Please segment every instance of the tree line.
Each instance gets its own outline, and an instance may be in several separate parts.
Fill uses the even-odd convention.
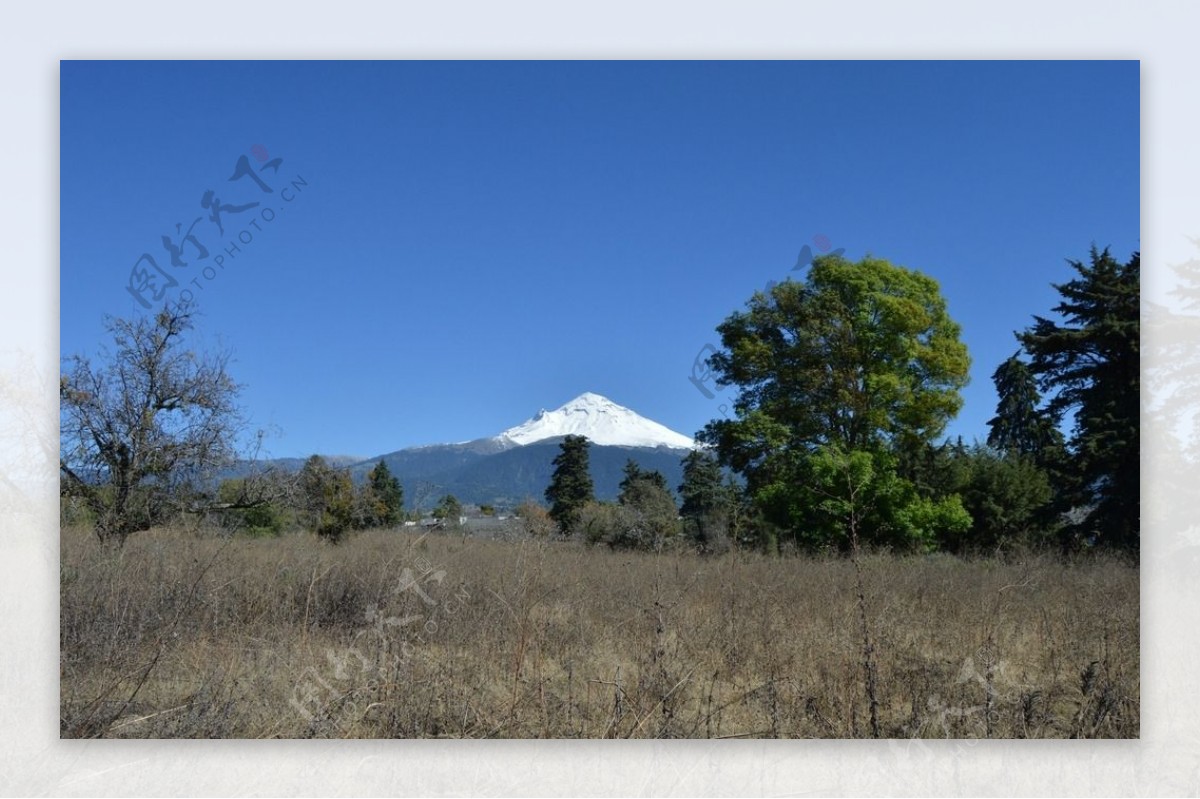
[[[705,552],[743,544],[775,553],[786,547],[807,551],[847,550],[860,544],[900,551],[980,552],[1009,547],[1108,548],[1137,553],[1139,545],[1139,253],[1123,263],[1093,246],[1088,261],[1068,261],[1076,277],[1054,287],[1062,296],[1055,321],[1036,315],[1030,328],[1014,333],[1021,348],[993,371],[999,402],[985,442],[942,441],[945,426],[960,408],[971,361],[936,281],[920,272],[869,257],[855,263],[836,255],[815,258],[803,281],[787,281],[755,295],[718,327],[723,347],[707,360],[720,385],[738,388],[733,417],[711,421],[697,436],[703,446],[686,457],[677,523],[668,523],[662,475],[645,476],[631,462],[618,504],[596,503],[586,474],[586,441],[564,440],[547,496],[558,531],[617,546],[660,546],[675,533]]]
[[[696,435],[701,447],[687,454],[677,500],[661,474],[628,462],[616,503],[596,502],[587,466],[587,440],[569,435],[562,443],[545,496],[549,510],[527,503],[519,511],[529,528],[618,547],[657,549],[681,542],[709,553],[744,545],[769,552],[847,550],[859,544],[901,551],[989,551],[1006,547],[1108,548],[1137,553],[1140,539],[1139,388],[1140,255],[1123,262],[1093,246],[1086,261],[1068,261],[1074,277],[1054,286],[1062,301],[1015,336],[1019,348],[992,372],[999,401],[985,441],[944,440],[945,427],[959,410],[971,360],[934,278],[871,256],[854,263],[836,254],[815,258],[801,280],[789,280],[757,293],[718,326],[722,346],[707,361],[719,385],[737,388],[732,417],[713,420]],[[242,423],[226,354],[198,355],[181,342],[195,320],[190,307],[168,305],[154,317],[106,320],[116,348],[102,365],[81,356],[66,357],[60,383],[61,432],[60,481],[63,499],[84,507],[100,539],[114,542],[187,513],[216,514],[250,531],[273,532],[296,523],[336,543],[348,530],[397,524],[403,517],[403,490],[381,460],[360,486],[316,455],[290,480],[272,472],[221,482],[212,477],[233,458],[233,440]],[[447,495],[434,516],[457,520],[462,504]]]

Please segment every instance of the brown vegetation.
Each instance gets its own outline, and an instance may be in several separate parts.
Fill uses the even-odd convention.
[[[372,531],[354,535],[335,548],[308,534],[253,539],[160,529],[131,537],[123,548],[100,545],[89,530],[66,529],[61,536],[61,734],[65,737],[867,737],[872,732],[862,666],[862,639],[853,565],[845,559],[769,558],[737,551],[713,558],[683,553],[623,552],[545,540],[502,543],[451,535]],[[879,730],[885,737],[1137,737],[1139,728],[1138,574],[1135,566],[1106,556],[1066,562],[1043,556],[975,560],[875,555],[862,558],[864,597],[874,658]]]

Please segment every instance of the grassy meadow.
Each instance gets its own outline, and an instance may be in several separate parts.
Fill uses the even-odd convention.
[[[160,529],[132,536],[123,548],[101,546],[89,529],[67,527],[61,534],[61,736],[70,737],[370,738],[374,737],[607,738],[870,737],[862,639],[853,565],[847,559],[625,552],[547,540],[489,541],[443,532],[366,531],[333,547],[306,533],[273,538],[223,537],[202,530]],[[1111,557],[1009,556],[1003,559],[869,555],[862,562],[881,736],[909,738],[1131,738],[1139,735],[1139,589],[1137,565]]]

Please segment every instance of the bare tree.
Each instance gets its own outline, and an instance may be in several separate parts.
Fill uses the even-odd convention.
[[[183,336],[193,325],[193,311],[190,307],[170,304],[153,317],[128,319],[107,318],[105,324],[115,343],[115,353],[104,352],[106,364],[94,366],[85,356],[75,355],[64,359],[60,388],[60,470],[63,493],[80,497],[96,518],[96,532],[101,539],[122,543],[130,534],[167,521],[198,494],[198,486],[215,468],[233,461],[233,440],[242,420],[235,402],[240,387],[227,375],[228,352],[202,356],[184,347]]]

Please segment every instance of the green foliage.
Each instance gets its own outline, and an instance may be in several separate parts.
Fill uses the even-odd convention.
[[[999,397],[996,415],[988,423],[990,431],[987,440],[988,445],[1000,450],[1014,452],[1040,459],[1060,451],[1064,445],[1063,437],[1050,416],[1039,409],[1041,397],[1035,376],[1027,364],[1014,354],[997,368],[992,377]]]
[[[64,492],[60,496],[60,527],[64,529],[70,527],[94,527],[96,520],[96,515],[80,497],[70,495]]]
[[[958,497],[972,520],[969,529],[964,531],[944,531],[938,540],[939,548],[955,552],[988,552],[1014,545],[1035,546],[1046,543],[1046,532],[1054,527],[1053,497],[1049,475],[1034,459],[1013,449],[1003,450],[981,444],[965,447],[960,440],[957,444],[926,447],[905,476],[912,480],[921,496],[936,500]]]
[[[897,474],[893,457],[885,453],[862,451],[846,451],[837,446],[822,447],[806,461],[803,481],[797,491],[782,485],[768,487],[762,495],[763,505],[779,504],[776,515],[787,515],[797,544],[808,549],[854,549],[861,543],[889,547],[901,551],[932,551],[940,541],[960,535],[969,528],[971,520],[957,495],[935,498],[921,496],[912,483]]]
[[[1140,322],[1140,254],[1135,252],[1126,264],[1092,246],[1089,263],[1068,261],[1078,276],[1065,284],[1054,284],[1064,299],[1053,309],[1062,319],[1061,323],[1035,316],[1034,325],[1017,336],[1031,357],[1031,369],[1050,398],[1046,410],[1056,421],[1072,410],[1075,414],[1070,446],[1075,480],[1058,482],[1060,493],[1078,489],[1078,501],[1093,510],[1073,531],[1080,536],[1093,537],[1097,543],[1137,551],[1140,539],[1140,371],[1139,350]]]
[[[877,449],[883,443],[907,437],[932,441],[962,405],[958,391],[967,381],[969,357],[959,338],[959,326],[950,319],[936,281],[926,275],[870,257],[854,264],[837,256],[816,258],[804,283],[789,281],[774,286],[769,294],[755,293],[746,312],[735,313],[718,327],[724,348],[709,359],[721,385],[737,385],[743,390],[734,406],[739,419],[709,424],[704,439],[717,445],[724,459],[755,460],[754,441],[783,438],[788,444],[812,447],[833,442],[853,450]]]
[[[623,472],[623,479],[619,485],[620,494],[623,498],[632,486],[641,481],[649,481],[662,490],[669,491],[665,477],[659,472],[655,470],[642,470],[638,464],[631,459],[627,459]]]
[[[588,456],[589,440],[584,436],[567,435],[561,443],[560,452],[553,461],[555,470],[545,493],[546,500],[551,503],[550,516],[558,526],[560,533],[567,535],[575,531],[580,519],[580,511],[585,504],[594,500],[594,489],[589,470]]]
[[[658,551],[679,533],[678,509],[662,474],[656,471],[642,471],[634,461],[628,460],[625,467],[625,478],[620,485],[621,492],[617,503],[606,503],[590,500],[579,506],[571,531],[577,532],[587,541],[594,544],[603,543],[614,549],[636,549]]]
[[[613,548],[632,548],[658,551],[679,532],[678,510],[662,474],[656,471],[642,471],[630,460],[626,468],[626,479],[621,484],[621,491],[618,504],[625,511],[617,515],[617,524],[605,541]]]
[[[724,494],[724,503],[727,513],[729,535],[732,543],[742,547],[756,548],[767,554],[779,554],[777,527],[765,518],[760,508],[756,506],[752,498],[733,476],[728,476],[723,486]]]
[[[978,445],[967,454],[969,461],[968,478],[961,490],[963,504],[974,520],[966,547],[948,547],[954,549],[971,548],[981,550],[989,550],[1014,544],[1037,545],[1044,543],[1045,531],[1052,527],[1046,511],[1053,496],[1048,476],[1030,457],[1014,452],[1003,453]]]
[[[728,548],[733,512],[733,505],[737,498],[724,483],[719,463],[715,457],[699,448],[689,452],[683,460],[683,480],[678,490],[682,503],[680,510],[685,533],[702,552],[719,552]]]
[[[299,482],[302,499],[302,507],[308,526],[322,538],[334,544],[339,543],[346,532],[355,526],[355,514],[356,498],[353,484],[347,471],[332,468],[320,455],[313,455],[306,462],[300,473]]]
[[[458,525],[463,512],[463,507],[460,501],[454,495],[448,494],[441,498],[430,514],[436,519],[442,520],[454,525]]]
[[[969,357],[934,279],[874,257],[855,263],[829,255],[815,260],[804,283],[787,281],[751,298],[746,311],[735,313],[718,327],[724,348],[709,359],[719,383],[741,388],[734,406],[736,418],[711,421],[698,436],[715,447],[720,461],[745,477],[747,489],[767,521],[779,525],[791,539],[806,547],[843,546],[849,523],[870,543],[922,549],[940,529],[961,525],[961,516],[948,506],[924,512],[914,487],[896,474],[899,455],[935,439],[962,404],[959,391],[968,379]],[[846,479],[853,489],[839,499]]]
[[[380,460],[367,475],[367,480],[363,490],[363,504],[365,511],[362,526],[391,528],[399,524],[403,519],[403,490],[397,478],[392,475],[385,461]]]
[[[586,542],[592,544],[606,543],[622,535],[622,531],[630,526],[630,510],[617,503],[592,501],[583,504],[578,510],[573,529]]]
[[[593,544],[603,544],[615,549],[632,549],[648,551],[660,551],[677,537],[679,528],[674,503],[669,494],[648,482],[644,484],[647,492],[635,503],[588,502],[580,508],[575,531],[586,541]]]
[[[218,488],[217,495],[218,505],[232,505],[224,513],[236,528],[252,536],[277,536],[283,531],[285,524],[284,510],[276,503],[264,500],[247,500],[253,490],[245,478],[233,478],[222,481]]]
[[[946,542],[958,540],[970,532],[973,520],[959,495],[954,494],[936,499],[919,496],[914,493],[905,497],[905,502],[893,508],[903,540],[911,546],[916,541],[920,551],[928,552],[946,546]]]

